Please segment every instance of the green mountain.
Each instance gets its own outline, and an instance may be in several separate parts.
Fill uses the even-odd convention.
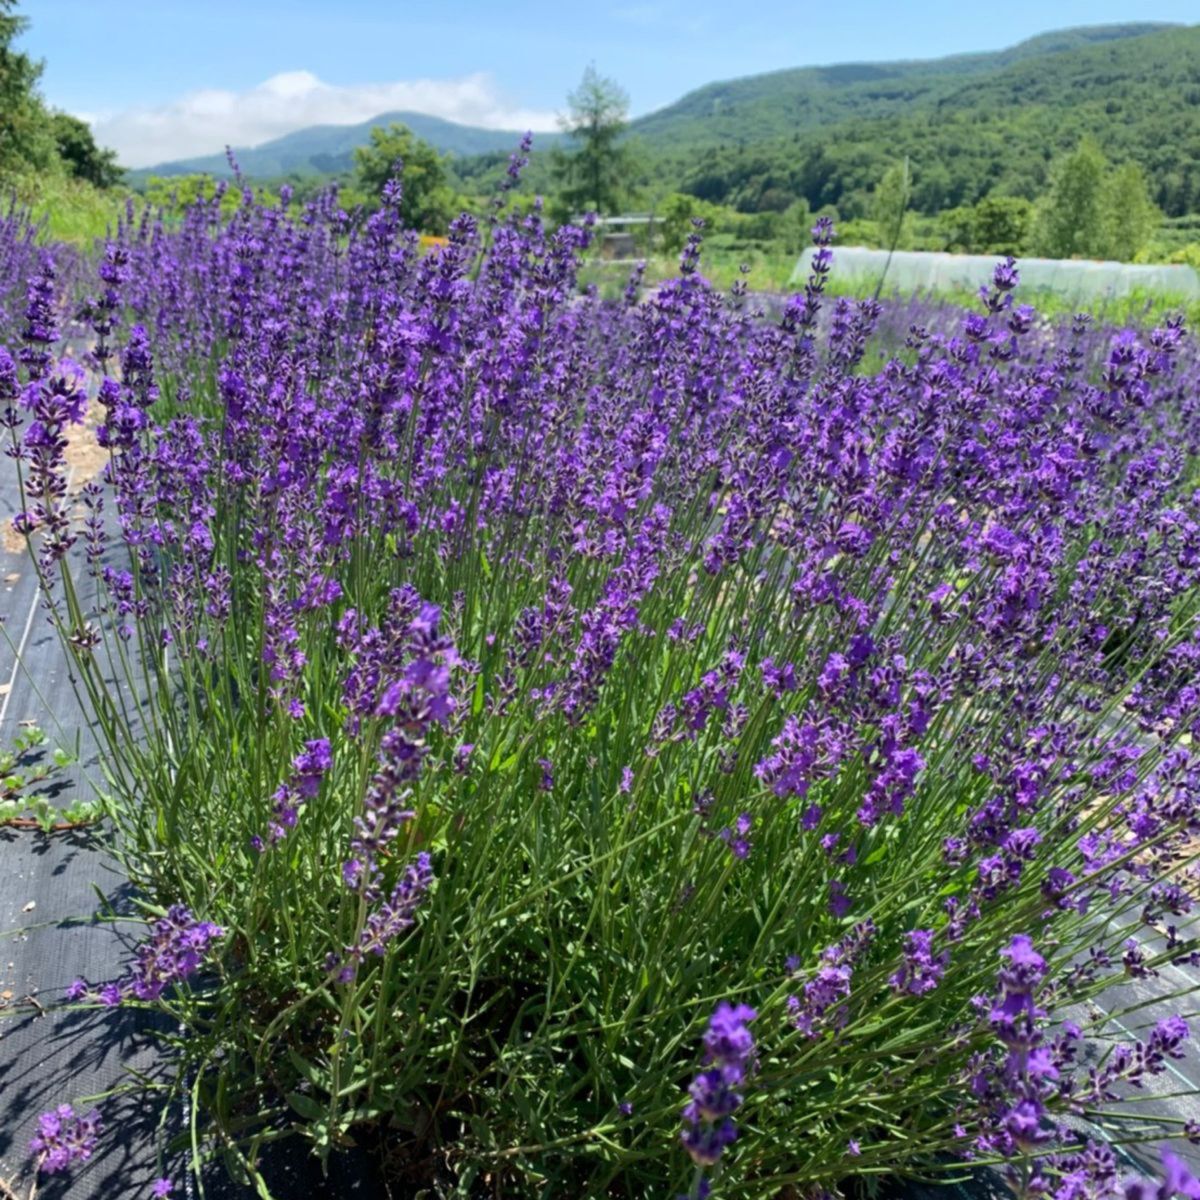
[[[1168,33],[1180,27],[1143,23],[1080,28],[1044,34],[1002,51],[955,55],[933,60],[856,63],[791,69],[709,84],[634,122],[635,130],[649,141],[668,140],[707,145],[727,140],[761,140],[852,119],[892,118],[940,102],[979,80],[1027,63],[1044,70],[1048,58],[1155,34]]]
[[[397,122],[408,126],[416,135],[442,152],[459,157],[512,152],[520,141],[523,131],[500,131],[469,126],[414,112],[389,112],[357,125],[321,125],[304,128],[253,148],[235,148],[234,153],[244,176],[253,179],[271,179],[347,173],[353,168],[353,148],[368,143],[371,127]],[[202,173],[220,177],[231,176],[225,154],[213,154],[130,171],[126,174],[132,186],[138,186],[150,177]],[[558,135],[544,133],[537,138],[540,145],[552,143]]]
[[[833,203],[855,216],[887,165],[909,155],[913,169],[915,207],[928,212],[975,200],[992,190],[1033,197],[1044,187],[1048,162],[1089,134],[1113,160],[1135,159],[1147,170],[1157,202],[1171,215],[1200,209],[1200,27],[1134,23],[1051,32],[997,53],[961,55],[930,61],[854,64],[789,70],[709,85],[632,124],[654,163],[649,175],[706,198],[749,210],[780,207],[802,194],[814,208]]]

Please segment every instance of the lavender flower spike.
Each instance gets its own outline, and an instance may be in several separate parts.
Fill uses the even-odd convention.
[[[744,1080],[748,1062],[754,1053],[754,1039],[747,1026],[757,1017],[756,1011],[746,1005],[721,1002],[713,1014],[704,1037],[705,1061],[712,1065],[694,1078],[689,1088],[690,1101],[683,1110],[684,1127],[680,1136],[684,1147],[697,1165],[703,1168],[715,1165],[726,1147],[736,1139],[737,1131],[732,1115],[743,1101],[743,1096],[733,1088]]]

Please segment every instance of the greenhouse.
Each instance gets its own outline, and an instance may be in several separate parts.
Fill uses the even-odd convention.
[[[1066,260],[1029,257],[1019,260],[1023,289],[1052,292],[1067,297],[1083,299],[1112,298],[1144,293],[1176,297],[1186,300],[1200,299],[1200,278],[1194,268],[1179,264],[1131,264],[1113,261]],[[881,281],[888,290],[923,290],[936,291],[973,290],[989,278],[997,256],[917,251],[893,251],[856,247],[836,248],[832,278],[839,284],[875,286]],[[799,285],[808,277],[814,246],[803,250],[789,283]]]

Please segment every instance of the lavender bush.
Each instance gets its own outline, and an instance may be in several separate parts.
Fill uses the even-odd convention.
[[[1025,1194],[1119,1195],[1111,1151],[1074,1118],[1108,1108],[1111,1138],[1158,1133],[1124,1098],[1162,1071],[1188,1031],[1180,1017],[1125,1042],[1088,1001],[1116,980],[1196,958],[1187,921],[1198,814],[1200,491],[1200,360],[1178,323],[1140,333],[1045,327],[1013,298],[1018,272],[1010,260],[945,333],[910,322],[877,370],[864,367],[880,306],[821,299],[831,251],[777,320],[757,317],[741,289],[718,294],[702,278],[698,234],[653,300],[604,303],[575,285],[588,228],[547,229],[538,214],[454,222],[447,246],[424,256],[397,219],[399,182],[369,220],[351,220],[331,193],[305,208],[200,200],[173,229],[151,218],[122,225],[76,307],[92,325],[90,381],[55,356],[64,311],[42,266],[31,270],[24,335],[0,365],[27,535],[88,716],[104,746],[114,848],[158,919],[124,977],[74,985],[74,1003],[156,1003],[187,1031],[171,1042],[197,1117],[190,1163],[220,1154],[266,1197],[258,1162],[265,1143],[298,1136],[319,1154],[374,1136],[400,1189],[466,1196],[816,1195],[849,1179],[1003,1161]],[[103,480],[69,497],[63,446],[89,404],[110,460]]]
[[[37,249],[35,244],[36,230],[27,213],[10,197],[6,206],[0,209],[0,336],[6,341],[16,337],[20,327],[20,320],[25,304],[25,291],[27,283],[33,273]]]

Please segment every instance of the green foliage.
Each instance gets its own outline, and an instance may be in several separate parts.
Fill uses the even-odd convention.
[[[713,233],[723,228],[726,212],[721,207],[683,193],[671,193],[660,203],[657,214],[662,245],[663,249],[671,253],[678,253],[694,227],[693,220],[703,220],[705,233]]]
[[[1019,256],[1028,252],[1034,205],[1024,197],[987,195],[975,205],[959,205],[939,213],[934,222],[935,238],[933,247],[954,252]]]
[[[7,799],[7,787],[4,793],[0,793],[0,827],[6,826],[21,829],[34,828],[44,835],[67,832],[97,823],[103,819],[103,805],[98,801],[82,800],[65,807],[54,806],[45,795],[36,795],[26,800]],[[34,781],[26,780],[26,785]]]
[[[1075,150],[1056,161],[1052,169],[1050,190],[1039,201],[1034,223],[1033,243],[1036,253],[1055,258],[1086,257],[1132,261],[1151,240],[1162,217],[1150,197],[1144,172],[1132,161],[1112,168],[1095,142],[1085,139]]]
[[[568,95],[569,113],[562,124],[571,148],[554,152],[553,167],[563,202],[573,212],[590,210],[605,214],[618,211],[628,190],[628,180],[634,165],[634,152],[628,144],[620,140],[627,126],[628,96],[615,81],[601,76],[592,64],[586,68],[580,86]]]
[[[839,240],[843,246],[865,246],[871,248],[887,248],[887,236],[885,232],[875,220],[861,217],[843,221],[839,225]]]
[[[147,181],[145,189],[145,199],[153,206],[172,214],[179,214],[196,203],[198,199],[211,200],[220,193],[219,203],[221,214],[227,216],[237,209],[241,202],[241,191],[218,182],[211,176],[203,174],[168,176],[151,176]]]
[[[1104,189],[1108,162],[1094,141],[1084,140],[1077,149],[1057,161],[1052,169],[1049,190],[1039,203],[1035,220],[1034,247],[1036,254],[1053,258],[1069,258],[1077,256],[1101,257],[1104,235]]]
[[[1170,263],[1176,263],[1191,266],[1200,271],[1200,242],[1192,242],[1170,253],[1166,260]]]
[[[125,196],[120,189],[101,190],[82,180],[76,179],[61,171],[47,171],[36,173],[27,170],[6,180],[19,202],[28,207],[43,239],[66,242],[90,248],[95,240],[114,228],[125,204]]]
[[[123,172],[117,163],[115,151],[98,147],[89,126],[83,121],[65,112],[54,112],[50,119],[58,154],[73,176],[100,188],[109,188],[121,182]]]
[[[0,0],[0,177],[22,168],[47,169],[55,163],[55,146],[47,114],[36,91],[43,66],[16,49],[13,44],[29,24],[25,18],[16,15],[16,0]]]
[[[1131,262],[1152,239],[1163,216],[1151,200],[1145,175],[1140,166],[1132,161],[1114,168],[1107,180],[1104,193],[1103,242],[1104,257]]]
[[[41,729],[34,727],[22,731],[13,739],[12,750],[0,751],[0,827],[35,828],[45,834],[90,824],[100,819],[103,807],[96,801],[82,800],[65,808],[54,806],[45,794],[33,790],[76,761],[74,755],[58,747],[48,757],[45,748],[48,739]]]
[[[88,217],[98,206],[86,193],[63,188],[59,180],[67,179],[105,189],[118,183],[122,174],[113,151],[98,148],[86,123],[66,113],[50,113],[36,90],[43,66],[15,48],[14,42],[27,29],[28,21],[16,13],[16,0],[0,0],[0,181],[26,201],[41,202],[47,194],[60,193],[52,199],[66,204],[66,211],[60,213],[52,203],[48,209],[49,222],[43,217],[39,224],[53,226],[53,235],[76,241],[91,224]]]
[[[1022,197],[990,195],[980,200],[972,209],[972,251],[978,253],[1016,256],[1025,253],[1029,235],[1034,206],[1030,201]]]
[[[356,181],[368,196],[376,201],[395,174],[398,162],[403,167],[400,212],[406,226],[424,233],[443,234],[454,212],[455,196],[448,184],[445,161],[429,144],[416,137],[407,127],[393,122],[388,127],[372,127],[369,146],[355,149]]]
[[[811,228],[815,219],[806,200],[799,197],[781,215],[778,224],[778,238],[782,249],[789,253],[796,254],[811,242]]]
[[[909,164],[906,159],[902,164],[894,164],[887,169],[871,194],[870,214],[884,243],[890,247],[902,249],[911,248],[912,221],[909,209],[912,196],[912,180]]]
[[[697,218],[703,222],[702,231],[705,237],[707,258],[726,249],[740,253],[739,264],[758,254],[782,254],[788,261],[810,242],[813,217],[806,203],[797,200],[783,212],[770,211],[743,213],[727,206],[716,205],[685,193],[671,193],[658,203],[655,213],[658,247],[671,256],[680,251]],[[768,286],[773,289],[781,285],[774,282]]]
[[[967,253],[972,250],[975,239],[974,205],[958,205],[938,213],[935,219],[935,227],[940,242],[939,249],[955,252]]]

